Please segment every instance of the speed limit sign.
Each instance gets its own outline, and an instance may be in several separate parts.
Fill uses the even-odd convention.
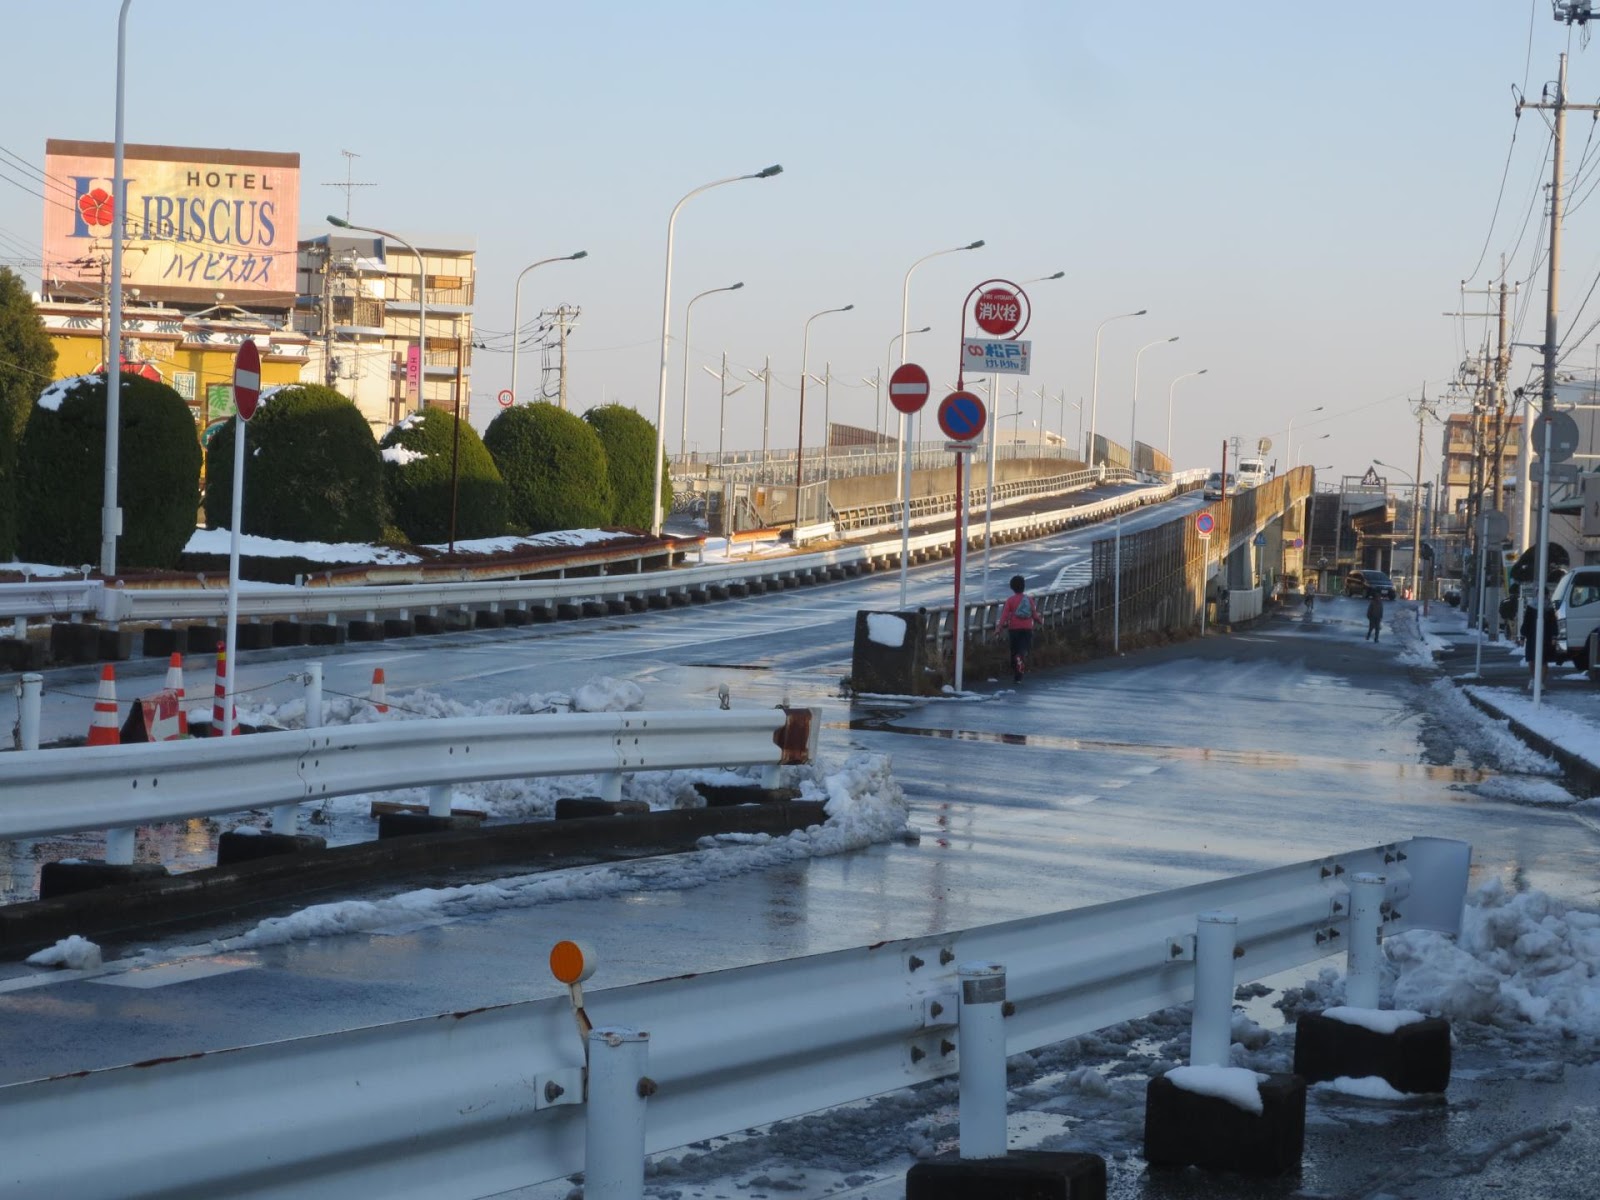
[[[512,405],[514,401],[514,393],[509,389],[501,389],[498,394],[498,402],[503,407],[508,407]]]

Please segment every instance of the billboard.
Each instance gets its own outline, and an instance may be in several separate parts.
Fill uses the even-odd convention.
[[[120,227],[124,241],[124,285],[139,288],[142,299],[181,302],[213,301],[219,291],[236,304],[292,307],[296,286],[299,154],[127,144],[124,148],[125,195],[119,201],[113,193],[113,144],[52,139],[46,143],[43,288],[48,294],[66,280],[101,284],[113,230]]]

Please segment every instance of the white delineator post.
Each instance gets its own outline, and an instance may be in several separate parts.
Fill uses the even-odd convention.
[[[1370,873],[1359,873],[1351,876],[1349,887],[1350,904],[1349,941],[1347,956],[1346,1005],[1357,1008],[1374,1009],[1379,1008],[1379,988],[1382,955],[1381,944],[1382,907],[1386,886],[1385,877]]]
[[[1005,1157],[1007,1150],[1007,1107],[1004,1005],[1006,998],[1006,975],[1004,965],[990,962],[962,963],[958,968],[961,990],[959,1017],[959,1153],[961,1160]]]
[[[1192,1066],[1228,1067],[1231,1042],[1232,1005],[1235,982],[1235,952],[1237,936],[1237,918],[1228,912],[1210,912],[1199,915],[1197,924],[1190,1062]]]
[[[649,1034],[626,1028],[593,1028],[587,1037],[588,1083],[585,1129],[584,1200],[638,1200],[643,1195],[646,1101],[655,1084],[647,1078]]]
[[[322,698],[323,666],[322,662],[308,662],[303,680],[303,691],[305,710],[305,727],[309,729],[322,727]],[[298,804],[275,805],[271,813],[271,828],[274,833],[290,835],[298,833]],[[230,678],[233,669],[230,658]]]
[[[40,748],[40,724],[42,701],[42,674],[28,673],[22,676],[17,689],[19,712],[18,730],[20,750],[36,750]]]

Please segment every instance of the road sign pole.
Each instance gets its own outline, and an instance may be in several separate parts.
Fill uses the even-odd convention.
[[[1122,515],[1119,511],[1116,517],[1114,545],[1113,584],[1113,654],[1120,654],[1120,588],[1121,566]]]
[[[225,627],[226,675],[224,682],[225,703],[221,735],[230,737],[234,732],[234,698],[237,669],[236,653],[243,485],[246,459],[245,436],[246,421],[236,411],[233,457],[228,583]]]
[[[1488,523],[1480,511],[1478,546],[1478,570],[1476,640],[1474,677],[1481,678],[1485,583],[1485,561],[1487,556],[1484,549],[1485,538],[1484,533]]]
[[[957,526],[954,552],[954,632],[955,646],[954,669],[954,686],[957,694],[964,690],[964,652],[966,625],[963,598],[964,569],[967,529],[967,503],[964,468],[966,453],[956,452],[955,479],[957,495]]]
[[[912,459],[907,436],[911,423],[911,415],[900,413],[900,439],[902,491],[901,513],[902,535],[900,570],[900,610],[905,611],[907,604],[910,516],[912,500]]]

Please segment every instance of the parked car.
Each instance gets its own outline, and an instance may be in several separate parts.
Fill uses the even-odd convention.
[[[1558,653],[1578,670],[1587,670],[1592,664],[1593,635],[1600,629],[1600,566],[1580,566],[1564,574],[1551,595],[1556,614],[1556,644]]]
[[[1203,498],[1207,500],[1218,500],[1237,492],[1237,481],[1235,475],[1231,472],[1227,475],[1225,483],[1221,472],[1213,472],[1208,478],[1203,491]]]
[[[1376,594],[1384,599],[1391,600],[1396,598],[1396,589],[1390,577],[1384,571],[1368,569],[1355,569],[1348,574],[1345,581],[1345,593],[1348,597],[1363,598],[1371,594]]]

